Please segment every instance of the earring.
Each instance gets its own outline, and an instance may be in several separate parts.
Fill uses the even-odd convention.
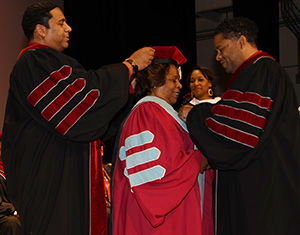
[[[212,88],[209,88],[208,90],[208,94],[211,98],[213,96],[213,92]]]

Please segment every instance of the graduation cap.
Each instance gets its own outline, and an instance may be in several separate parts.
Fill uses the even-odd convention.
[[[175,46],[155,46],[153,47],[152,47],[155,51],[153,62],[154,63],[166,63],[175,65],[177,68],[183,64],[187,61],[186,59],[179,49]]]

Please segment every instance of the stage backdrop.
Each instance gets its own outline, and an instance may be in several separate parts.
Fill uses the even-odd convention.
[[[165,46],[176,45],[183,53],[187,59],[187,63],[182,67],[183,71],[183,85],[185,85],[185,79],[189,72],[196,64],[195,16],[195,4],[194,0],[181,1],[180,3],[169,0],[164,0],[140,1],[134,0],[130,1],[116,0],[107,1],[107,0],[96,1],[92,0],[80,1],[65,0],[64,8],[67,21],[73,29],[70,35],[70,45],[66,53],[74,57],[87,69],[95,69],[102,65],[121,62],[132,54],[136,50],[145,46]],[[181,94],[186,93],[186,89],[183,89]]]

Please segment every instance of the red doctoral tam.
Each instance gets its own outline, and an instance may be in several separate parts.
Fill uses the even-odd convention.
[[[186,59],[179,49],[175,46],[155,46],[153,47],[152,47],[155,51],[153,62],[154,63],[167,63],[175,65],[177,68],[183,64],[187,61]]]

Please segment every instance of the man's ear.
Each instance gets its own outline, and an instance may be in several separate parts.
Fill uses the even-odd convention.
[[[243,49],[247,42],[247,40],[245,36],[243,35],[241,35],[238,40],[239,45],[241,49]]]
[[[35,28],[36,33],[41,37],[44,38],[46,35],[46,30],[47,30],[46,26],[39,24],[37,24]]]

